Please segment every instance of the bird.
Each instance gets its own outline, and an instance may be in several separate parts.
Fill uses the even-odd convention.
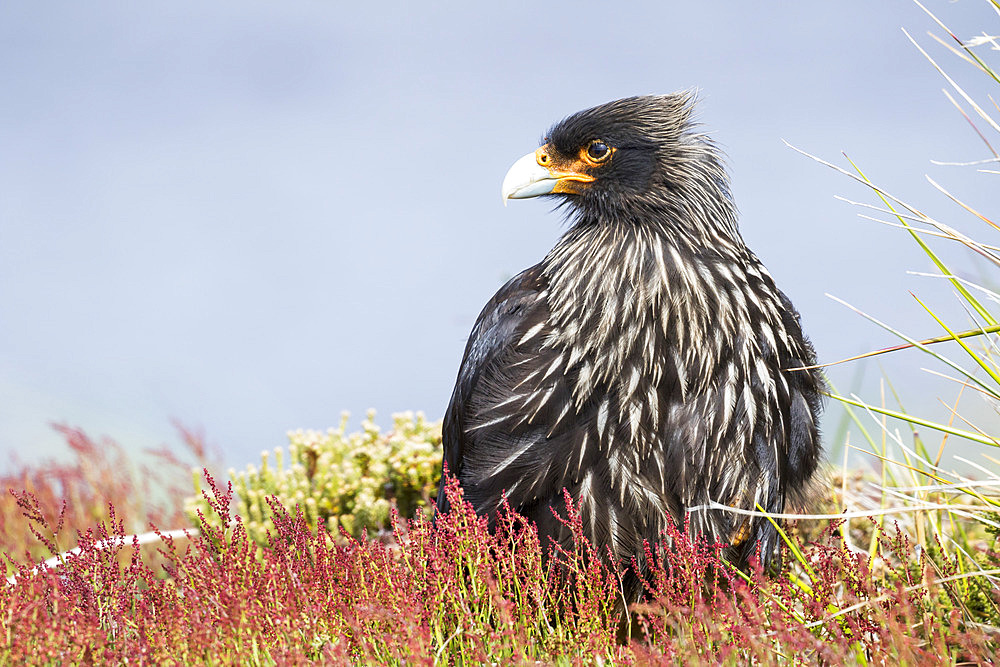
[[[442,427],[443,468],[458,480],[463,499],[494,524],[504,504],[536,525],[541,540],[566,545],[573,539],[564,522],[567,493],[577,508],[585,535],[598,553],[607,553],[620,564],[645,563],[645,544],[657,544],[670,522],[723,547],[724,558],[745,569],[754,557],[767,568],[778,561],[778,531],[767,518],[730,512],[719,506],[781,514],[788,501],[802,502],[821,456],[819,421],[824,383],[812,344],[802,331],[801,316],[742,238],[723,155],[696,119],[697,94],[688,92],[623,98],[569,115],[550,129],[537,149],[514,162],[502,183],[502,200],[551,197],[567,217],[567,229],[541,261],[510,279],[485,305],[470,334]],[[624,584],[626,597],[642,597],[641,571]],[[443,477],[437,500],[438,513],[450,509]]]

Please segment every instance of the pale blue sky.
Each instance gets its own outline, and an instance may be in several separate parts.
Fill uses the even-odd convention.
[[[61,450],[48,422],[64,421],[137,447],[178,441],[170,418],[202,429],[232,465],[243,466],[294,428],[327,428],[348,408],[357,420],[369,406],[388,413],[412,408],[440,418],[447,403],[467,334],[483,304],[508,277],[541,259],[564,226],[541,200],[500,204],[499,187],[508,165],[532,148],[551,123],[581,108],[627,95],[700,88],[702,122],[728,153],[744,236],[799,308],[822,359],[832,360],[895,341],[823,295],[829,291],[920,336],[939,333],[906,292],[926,294],[947,312],[961,313],[947,291],[906,271],[927,269],[927,261],[899,232],[860,219],[835,194],[872,201],[861,188],[785,147],[781,139],[841,164],[844,150],[877,181],[976,237],[988,232],[925,184],[925,173],[988,211],[998,208],[996,177],[930,164],[929,159],[964,161],[988,156],[976,137],[940,92],[945,83],[900,32],[903,26],[955,73],[969,70],[925,35],[934,24],[915,4],[902,0],[874,2],[437,3],[240,2],[5,2],[0,7],[0,447],[25,459]],[[999,29],[997,17],[983,0],[931,1],[927,4],[963,36]],[[901,355],[883,363],[915,405],[934,405],[917,356]],[[962,76],[974,93],[986,90],[978,77]],[[833,379],[847,385],[854,370],[834,370]],[[875,399],[875,365],[863,390]]]

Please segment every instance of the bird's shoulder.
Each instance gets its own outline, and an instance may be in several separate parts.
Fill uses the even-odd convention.
[[[513,348],[529,329],[538,325],[545,326],[549,313],[545,299],[547,281],[539,264],[522,272],[507,282],[487,303],[479,315],[469,337],[459,371],[456,393],[465,392],[478,380],[480,374]]]
[[[548,326],[550,312],[545,298],[549,284],[540,264],[525,270],[507,282],[487,303],[478,317],[469,337],[460,367],[455,387],[444,420],[444,438],[446,462],[452,472],[457,473],[462,455],[464,434],[470,420],[481,416],[486,410],[483,404],[500,402],[501,397],[512,389],[511,379],[505,369],[516,363],[515,356],[529,356],[544,340],[544,328]]]

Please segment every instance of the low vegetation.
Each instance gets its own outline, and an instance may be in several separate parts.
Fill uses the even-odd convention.
[[[780,577],[734,571],[719,559],[719,546],[690,541],[683,531],[672,531],[646,554],[652,570],[646,602],[622,617],[618,583],[620,573],[593,552],[571,503],[565,520],[576,537],[573,550],[555,550],[546,561],[534,528],[509,513],[492,534],[452,484],[449,490],[455,510],[433,522],[422,517],[398,521],[394,543],[330,533],[322,522],[311,524],[300,507],[290,511],[272,497],[269,501],[270,527],[265,545],[258,544],[230,508],[237,506],[232,483],[222,488],[206,473],[206,508],[188,537],[165,537],[151,553],[138,546],[111,505],[106,518],[86,528],[51,525],[38,499],[26,491],[11,494],[36,539],[58,560],[38,568],[30,558],[8,558],[10,578],[0,592],[1,624],[7,640],[1,658],[9,664],[65,664],[98,662],[153,664],[223,663],[227,664],[376,663],[501,662],[618,663],[705,660],[740,663],[785,658],[812,661],[986,662],[998,649],[997,587],[979,570],[972,572],[942,545],[923,550],[899,527],[866,522],[878,556],[872,557],[843,538],[843,522],[829,522],[806,541],[790,535],[791,554]],[[994,572],[1000,565],[996,543],[976,553],[976,562]],[[59,551],[68,537],[78,545],[72,554]]]
[[[270,502],[276,500],[287,507],[300,507],[310,526],[323,525],[334,535],[342,530],[355,537],[391,534],[390,512],[393,508],[403,516],[430,515],[441,474],[441,423],[428,422],[422,414],[403,413],[394,416],[392,429],[386,434],[381,433],[372,410],[363,422],[361,432],[346,434],[348,415],[344,413],[339,428],[325,432],[299,430],[289,433],[288,466],[284,465],[286,451],[280,448],[262,454],[260,467],[250,465],[243,472],[229,471],[234,483],[236,507],[251,538],[264,545],[273,526]],[[199,469],[194,476],[197,493],[186,501],[186,511],[193,523],[197,521],[199,511],[210,517],[208,501],[200,494],[200,473]]]

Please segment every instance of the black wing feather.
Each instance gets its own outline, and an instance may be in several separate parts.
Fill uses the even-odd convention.
[[[543,291],[541,271],[539,265],[524,271],[507,282],[486,304],[476,321],[466,347],[454,390],[443,422],[444,461],[450,475],[462,478],[464,473],[465,435],[469,406],[477,403],[477,395],[483,392],[482,383],[489,386],[491,382],[489,378],[483,383],[484,375],[502,370],[499,361],[507,357],[518,339],[526,329],[526,323],[540,304],[539,294]],[[439,511],[447,511],[448,505],[444,492],[445,482],[443,477],[439,490],[437,503]]]

